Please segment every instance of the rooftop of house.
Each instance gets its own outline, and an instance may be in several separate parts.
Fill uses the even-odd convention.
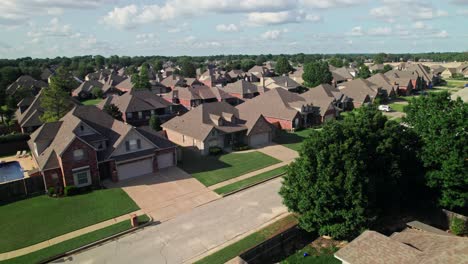
[[[104,85],[100,82],[96,80],[92,80],[88,81],[85,81],[78,86],[73,92],[74,94],[78,94],[82,92],[91,93],[94,87],[98,88],[102,90],[102,89]]]
[[[105,105],[112,104],[116,105],[122,113],[133,112],[147,111],[169,107],[172,103],[168,102],[158,95],[150,91],[146,90],[138,90],[132,89],[132,90],[120,96],[116,96],[112,95],[106,98],[98,104],[98,108],[103,109]]]
[[[319,108],[320,113],[323,117],[330,106],[332,104],[336,101],[344,100],[345,95],[336,88],[328,84],[322,84],[318,86],[310,89],[306,92],[300,95],[308,102],[311,103],[315,106]]]
[[[49,85],[47,83],[41,80],[37,80],[32,77],[28,75],[24,75],[19,77],[16,81],[9,85],[6,89],[7,93],[12,94],[13,94],[21,87],[27,89],[41,90],[43,87],[47,87]]]
[[[287,90],[291,90],[296,89],[301,86],[301,85],[292,79],[288,76],[279,76],[277,77],[266,77],[265,80],[265,85],[268,89],[271,84],[274,84],[278,86]]]
[[[353,77],[350,72],[348,68],[344,67],[340,67],[342,68],[336,68],[332,70],[331,71],[333,78],[336,82],[342,81],[346,81],[350,79],[353,79]]]
[[[244,80],[239,80],[235,82],[227,84],[223,89],[223,91],[224,91],[231,94],[249,94],[258,93],[259,91],[258,86]]]
[[[394,91],[394,84],[392,84],[392,82],[388,77],[381,73],[378,73],[368,78],[367,81],[376,85],[387,91],[388,94],[390,94],[393,89]]]
[[[363,103],[369,95],[369,98],[375,98],[378,92],[379,86],[370,82],[366,80],[360,79],[356,79],[354,80],[339,84],[339,90],[348,97],[352,98],[354,102]]]

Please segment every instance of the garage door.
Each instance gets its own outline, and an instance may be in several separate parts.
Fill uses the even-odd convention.
[[[148,159],[144,159],[118,165],[117,166],[118,176],[119,180],[123,180],[132,178],[152,173],[153,172],[152,159],[150,158]]]
[[[174,165],[173,158],[173,153],[165,153],[167,154],[162,154],[157,156],[158,165],[159,169],[170,167]]]
[[[250,138],[250,144],[253,146],[265,145],[269,143],[269,133],[264,133],[260,134],[252,135]]]

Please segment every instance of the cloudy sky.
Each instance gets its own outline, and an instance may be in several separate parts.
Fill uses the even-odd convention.
[[[190,55],[284,53],[342,53],[460,51],[468,51],[468,0],[275,0],[68,0],[0,0],[0,58],[33,57],[46,57],[102,54],[106,56],[114,54],[123,55]]]

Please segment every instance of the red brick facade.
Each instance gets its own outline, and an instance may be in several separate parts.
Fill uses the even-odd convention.
[[[293,128],[293,122],[292,120],[288,120],[280,119],[269,117],[265,117],[268,122],[274,124],[276,123],[279,124],[281,129],[286,130],[292,130]]]
[[[68,147],[64,152],[62,156],[59,160],[62,170],[63,183],[65,187],[66,186],[75,185],[74,180],[73,173],[73,169],[75,169],[89,166],[91,176],[92,184],[95,185],[99,185],[100,182],[98,165],[97,162],[96,151],[91,147],[89,145],[78,139],[75,139]],[[73,154],[74,150],[78,150],[79,149],[84,149],[84,157],[82,160],[78,161],[75,160]]]

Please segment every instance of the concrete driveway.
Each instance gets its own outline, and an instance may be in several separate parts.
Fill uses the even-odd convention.
[[[293,160],[299,156],[298,152],[278,144],[272,144],[259,148],[255,149],[255,150],[263,153],[270,156],[282,161],[288,161],[288,162]]]
[[[108,187],[121,187],[138,205],[144,212],[151,215],[154,221],[158,221],[162,222],[189,211],[194,208],[217,199],[222,198],[185,172],[177,167],[163,169],[157,173],[139,177],[117,183],[109,183],[105,185]]]

